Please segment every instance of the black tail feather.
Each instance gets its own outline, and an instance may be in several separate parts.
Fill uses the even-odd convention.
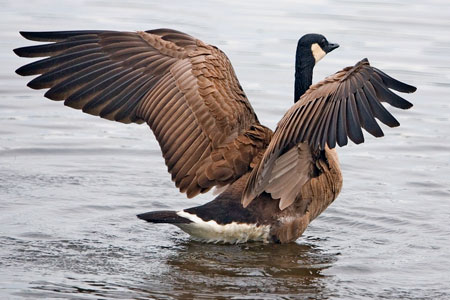
[[[190,220],[180,216],[174,211],[151,211],[153,212],[149,212],[137,215],[137,217],[148,222],[155,223],[161,223],[178,224],[182,224],[191,223],[191,221]]]

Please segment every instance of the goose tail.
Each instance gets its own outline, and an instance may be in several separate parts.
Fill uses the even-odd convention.
[[[152,211],[150,212],[143,213],[137,215],[138,218],[146,221],[152,223],[158,223],[179,224],[187,224],[192,222],[189,219],[179,216],[176,211]]]

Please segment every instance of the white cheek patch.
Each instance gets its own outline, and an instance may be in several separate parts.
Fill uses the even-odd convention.
[[[270,226],[268,225],[245,224],[233,222],[229,224],[223,225],[219,224],[213,220],[205,221],[196,215],[188,213],[184,211],[180,211],[176,214],[189,220],[193,223],[179,224],[174,224],[184,231],[191,235],[194,239],[210,243],[229,243],[233,244],[238,243],[244,243],[248,241],[256,241],[269,242]]]
[[[316,63],[323,58],[326,54],[326,52],[318,45],[320,44],[315,43],[311,45],[311,50]]]

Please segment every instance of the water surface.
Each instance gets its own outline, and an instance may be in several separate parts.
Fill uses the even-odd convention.
[[[442,1],[374,1],[370,2],[350,1],[245,1],[76,1],[69,3],[39,0],[35,1],[1,1],[0,22],[0,222],[0,299],[27,298],[109,299],[113,298],[198,299],[399,299],[446,299],[450,297],[450,167],[450,103],[450,3]],[[13,70],[30,60],[15,57],[11,49],[30,44],[18,35],[19,30],[111,29],[123,30],[142,30],[167,27],[185,31],[224,50],[232,61],[239,78],[261,121],[272,128],[293,102],[293,67],[296,42],[303,33],[320,32],[341,46],[316,66],[315,81],[365,57],[391,75],[418,87],[418,92],[407,97],[415,106],[409,111],[392,110],[402,125],[393,129],[383,127],[386,136],[381,139],[367,137],[364,145],[350,145],[339,150],[344,178],[344,189],[333,205],[314,222],[296,243],[285,245],[254,244],[230,246],[202,244],[191,241],[187,235],[171,225],[149,225],[135,218],[136,214],[157,209],[180,209],[201,204],[212,198],[210,194],[188,200],[175,189],[165,167],[156,141],[146,126],[117,124],[73,110],[43,98],[43,92],[26,89],[27,79],[15,75]]]

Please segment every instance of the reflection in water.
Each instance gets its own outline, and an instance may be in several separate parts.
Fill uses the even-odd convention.
[[[229,246],[209,244],[205,245],[194,242],[187,242],[183,249],[168,258],[167,262],[170,272],[174,279],[174,283],[180,284],[179,291],[191,290],[194,285],[198,292],[205,291],[223,294],[241,294],[243,289],[256,293],[269,294],[275,292],[280,295],[296,294],[301,291],[304,295],[309,293],[313,295],[321,293],[324,286],[321,280],[322,270],[330,267],[336,259],[335,255],[325,253],[311,244],[268,245],[259,243],[244,245]],[[214,278],[214,282],[210,283],[210,278]]]
[[[169,250],[163,247],[154,251],[171,251],[165,262],[154,262],[139,257],[141,268],[147,272],[141,273],[141,277],[134,277],[132,281],[121,282],[120,277],[114,282],[104,281],[101,277],[95,280],[84,280],[80,285],[80,278],[66,277],[66,283],[56,282],[36,281],[32,283],[33,291],[30,295],[36,296],[44,292],[61,296],[68,295],[72,297],[81,294],[99,297],[146,297],[169,298],[173,296],[179,299],[200,298],[210,298],[212,294],[218,297],[242,296],[271,298],[271,294],[287,296],[303,295],[305,297],[317,297],[328,293],[322,271],[330,267],[337,260],[337,255],[324,252],[311,243],[280,245],[271,245],[256,243],[245,245],[229,245],[203,244],[193,241],[176,239],[177,245]],[[160,272],[157,277],[154,272]],[[99,269],[99,273],[105,270]]]

